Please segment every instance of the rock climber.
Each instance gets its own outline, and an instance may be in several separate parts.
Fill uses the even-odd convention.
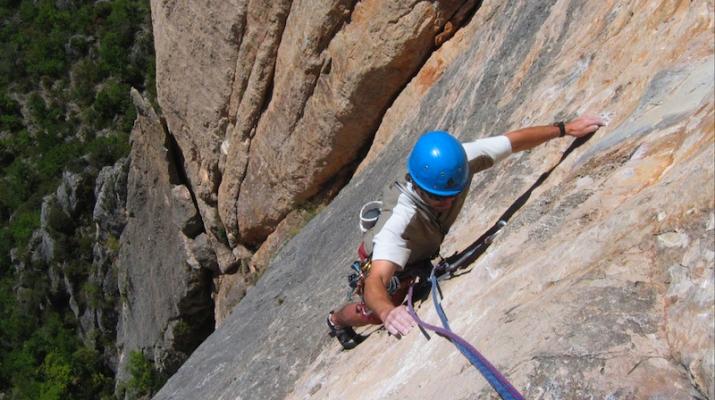
[[[407,334],[416,324],[403,303],[409,286],[417,276],[429,275],[432,265],[430,260],[438,255],[442,241],[462,208],[473,175],[492,166],[515,152],[531,149],[552,139],[565,136],[582,137],[598,130],[605,123],[598,117],[582,116],[567,122],[557,122],[551,125],[527,127],[496,136],[463,143],[445,131],[431,131],[419,137],[408,158],[405,182],[392,184],[385,190],[382,201],[382,215],[374,228],[367,232],[358,252],[363,260],[368,260],[370,266],[361,283],[361,301],[348,303],[328,314],[327,322],[331,336],[336,337],[344,349],[352,349],[365,339],[354,331],[353,327],[382,323],[389,333],[398,338]]]

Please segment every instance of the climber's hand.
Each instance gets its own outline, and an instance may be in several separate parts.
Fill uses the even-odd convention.
[[[384,318],[382,318],[384,325],[388,332],[398,337],[406,335],[415,326],[415,322],[413,318],[409,313],[404,305],[401,305],[390,310]]]
[[[600,118],[592,116],[580,116],[566,123],[565,126],[566,134],[576,137],[580,137],[596,132],[600,127],[605,125],[605,122]]]

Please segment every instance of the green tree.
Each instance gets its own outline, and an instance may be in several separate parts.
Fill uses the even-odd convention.
[[[20,130],[23,126],[22,121],[22,116],[19,104],[5,93],[0,93],[0,131],[11,131],[11,132]]]
[[[44,400],[61,400],[67,398],[69,388],[73,380],[72,367],[70,362],[65,355],[54,352],[49,352],[44,359],[41,368],[42,381],[40,387],[39,399]]]
[[[132,351],[129,355],[129,359],[127,367],[130,374],[130,379],[122,385],[126,395],[131,399],[154,394],[162,386],[165,381],[155,369],[152,362],[140,351]]]
[[[125,84],[115,81],[109,81],[97,94],[94,104],[94,108],[97,112],[101,122],[105,125],[116,115],[120,112],[126,113],[131,106],[131,101],[129,97],[129,86]]]

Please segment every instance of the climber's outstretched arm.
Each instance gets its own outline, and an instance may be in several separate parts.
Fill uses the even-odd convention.
[[[548,125],[544,126],[537,126],[524,128],[506,133],[505,136],[511,141],[512,152],[524,151],[535,147],[553,138],[559,137],[560,133],[560,127],[553,125]],[[581,137],[596,131],[605,124],[600,118],[591,116],[582,116],[564,123],[565,134],[575,137]]]

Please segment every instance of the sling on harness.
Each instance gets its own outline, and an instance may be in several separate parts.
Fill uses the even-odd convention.
[[[358,261],[354,261],[350,268],[352,272],[347,276],[348,284],[348,289],[347,298],[350,302],[355,295],[362,297],[364,293],[365,280],[372,266],[371,256],[367,256],[369,257]],[[414,273],[414,271],[411,270],[393,275],[387,285],[386,290],[389,295],[393,295],[398,290],[404,279],[411,279],[413,281],[418,275],[423,277],[428,276],[424,273],[419,275]]]
[[[350,268],[352,272],[348,276],[348,292],[347,297],[348,301],[352,300],[353,296],[362,296],[364,291],[364,284],[367,276],[372,265],[371,259],[369,257],[367,260],[361,261],[354,261]],[[400,280],[398,276],[393,276],[388,284],[386,288],[387,292],[391,295],[396,291],[400,284]]]

